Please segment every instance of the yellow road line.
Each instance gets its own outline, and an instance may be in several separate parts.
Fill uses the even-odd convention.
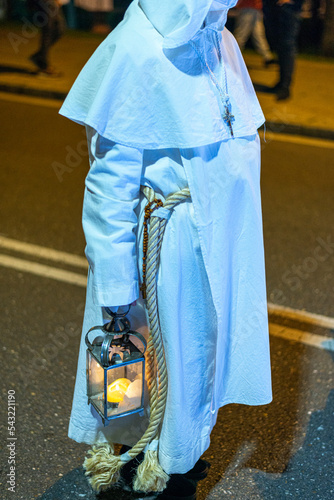
[[[268,310],[269,314],[273,314],[279,316],[283,318],[288,318],[294,320],[296,320],[301,323],[305,323],[322,327],[330,329],[334,329],[334,318],[309,312],[304,310],[298,310],[284,306],[278,305],[268,302]]]
[[[310,146],[328,149],[334,149],[334,141],[325,139],[309,137],[302,136],[291,134],[275,133],[267,131],[265,134],[266,142],[263,141],[264,133],[261,131],[259,134],[264,145],[271,142],[280,142],[297,144],[301,145]]]
[[[60,109],[62,103],[61,100],[45,98],[30,96],[22,94],[17,94],[4,92],[0,92],[0,100],[11,102],[21,103],[34,105],[52,108]]]
[[[334,351],[334,339],[332,338],[316,334],[313,334],[296,329],[286,327],[270,323],[269,326],[270,335],[284,339],[293,341],[301,343],[310,346],[318,348],[327,350]]]

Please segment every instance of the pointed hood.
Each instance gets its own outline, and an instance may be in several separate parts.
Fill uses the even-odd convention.
[[[123,20],[98,48],[80,73],[62,107],[60,113],[74,121],[91,126],[103,136],[115,142],[142,149],[177,148],[190,148],[214,143],[232,137],[223,119],[219,99],[200,57],[199,51],[219,78],[221,71],[225,73],[232,110],[235,119],[233,127],[235,138],[254,134],[264,119],[236,41],[224,27],[228,10],[237,0],[134,0],[130,5]],[[218,59],[217,39],[219,43],[223,64],[222,70]],[[198,53],[193,47],[190,40],[198,46]]]
[[[221,13],[225,12],[236,4],[238,0],[146,0],[140,0],[139,4],[148,19],[164,39],[163,44],[164,48],[175,48],[185,44],[194,37],[203,24],[206,17],[211,13],[209,22],[214,23]]]

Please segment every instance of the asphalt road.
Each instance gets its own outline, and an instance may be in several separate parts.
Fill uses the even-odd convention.
[[[15,390],[16,406],[15,452],[17,461],[15,494],[7,490],[9,448],[5,445],[1,452],[2,485],[1,498],[30,500],[39,497],[44,500],[95,499],[87,484],[81,466],[87,446],[67,439],[67,428],[74,382],[85,292],[84,286],[66,283],[0,265],[0,323],[3,355],[1,370],[2,401],[1,422],[2,443],[7,443],[7,390]],[[229,405],[221,409],[210,447],[204,455],[212,464],[209,477],[198,485],[198,500],[223,498],[271,500],[291,498],[328,500],[333,497],[333,435],[332,424],[334,404],[333,381],[333,353],[297,342],[271,337],[274,401],[268,406],[251,408],[240,405]],[[333,148],[324,143],[304,144],[269,137],[263,145],[262,187],[268,295],[270,302],[328,316],[334,317],[333,284],[334,237],[333,230],[334,187]],[[83,256],[84,241],[80,222],[84,180],[87,169],[87,156],[82,128],[58,116],[54,106],[32,104],[30,99],[3,100],[0,96],[1,133],[1,223],[0,236]],[[43,263],[85,275],[85,270],[42,259],[37,255],[29,255],[28,263]],[[2,255],[27,259],[20,252],[1,248]],[[130,498],[126,493],[116,490],[103,498]]]

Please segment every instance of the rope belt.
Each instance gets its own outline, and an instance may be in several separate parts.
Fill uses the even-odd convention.
[[[156,198],[154,190],[149,187],[142,186],[142,191],[148,201],[145,211],[144,233],[146,224],[146,240],[144,235],[144,246],[143,269],[145,263],[145,275],[143,272],[143,282],[150,327],[150,332],[147,350],[147,376],[150,404],[150,423],[142,438],[130,451],[130,456],[134,450],[134,456],[141,452],[144,448],[157,434],[164,413],[167,395],[167,386],[168,382],[163,343],[160,327],[157,298],[156,276],[158,271],[159,259],[163,237],[167,222],[175,206],[189,198],[190,194],[189,188],[185,188],[168,196],[164,203]],[[147,227],[148,219],[150,219],[150,228]],[[154,375],[156,367],[157,377]]]

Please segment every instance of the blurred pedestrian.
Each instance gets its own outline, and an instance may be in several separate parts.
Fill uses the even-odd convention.
[[[111,30],[107,18],[108,13],[113,11],[114,7],[114,0],[75,0],[75,5],[87,11],[92,13],[93,19],[93,23],[91,29],[93,33],[102,34],[108,34]]]
[[[280,70],[280,75],[279,80],[273,88],[278,100],[284,100],[290,98],[290,88],[294,71],[297,48],[297,41],[300,25],[302,5],[304,0],[263,0],[264,14],[264,21],[267,35],[271,48],[277,52]]]
[[[28,0],[28,6],[35,11],[35,16],[40,18],[39,22],[39,26],[41,29],[40,42],[40,46],[37,52],[36,52],[29,57],[30,61],[38,68],[38,72],[48,76],[56,77],[61,75],[61,73],[51,66],[49,60],[49,52],[52,46],[60,39],[64,32],[65,28],[65,20],[63,15],[61,5],[68,3],[69,0]]]
[[[238,13],[236,19],[236,25],[234,35],[242,52],[248,40],[251,36],[256,51],[263,56],[265,68],[276,62],[270,50],[266,37],[263,21],[262,0],[239,0],[237,5]]]

